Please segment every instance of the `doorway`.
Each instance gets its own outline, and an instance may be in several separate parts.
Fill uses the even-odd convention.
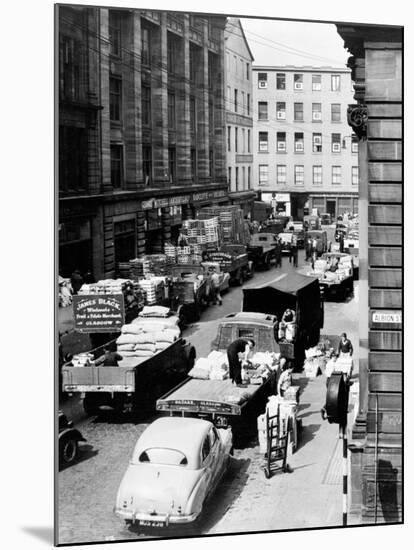
[[[336,200],[327,200],[326,202],[326,206],[327,214],[328,212],[331,216],[331,220],[336,220]]]

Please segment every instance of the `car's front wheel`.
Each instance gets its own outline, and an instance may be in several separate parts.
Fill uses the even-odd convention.
[[[73,462],[76,458],[78,453],[78,441],[68,438],[63,440],[60,444],[60,460],[62,464],[69,464]]]

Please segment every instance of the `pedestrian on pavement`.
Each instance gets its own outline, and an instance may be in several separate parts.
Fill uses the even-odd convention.
[[[227,354],[229,366],[229,375],[232,382],[238,385],[242,385],[242,367],[247,364],[251,352],[255,345],[255,343],[252,339],[238,338],[229,345],[227,349]]]
[[[298,267],[298,253],[297,240],[295,235],[292,235],[292,239],[291,243],[290,252],[289,262],[291,263],[293,260],[293,265],[294,267]]]
[[[210,287],[212,298],[214,305],[222,305],[222,301],[220,285],[221,281],[220,280],[220,275],[214,270],[211,275],[210,280]]]
[[[120,361],[123,359],[122,355],[121,355],[115,351],[111,351],[109,347],[105,347],[104,350],[104,357],[103,366],[113,366],[117,367],[119,366],[118,361]]]
[[[338,356],[345,354],[351,356],[352,356],[353,352],[353,347],[351,341],[347,338],[347,334],[346,333],[342,333],[340,339],[341,337],[338,347]]]
[[[281,240],[279,237],[276,242],[275,250],[275,254],[276,258],[275,267],[279,267],[282,268],[282,245]]]
[[[342,231],[341,230],[339,237],[339,248],[341,253],[345,252],[344,251],[344,235]]]
[[[312,254],[312,240],[309,236],[306,241],[305,248],[306,256],[305,260],[308,261]]]
[[[75,269],[71,276],[71,283],[74,296],[75,295],[77,295],[84,282],[83,278],[79,270],[80,269]]]

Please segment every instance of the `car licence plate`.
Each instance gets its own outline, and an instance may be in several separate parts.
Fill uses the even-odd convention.
[[[139,520],[139,524],[140,526],[151,527],[164,527],[168,524],[166,522],[154,520]]]
[[[227,428],[228,426],[228,421],[227,417],[223,416],[217,416],[215,424],[216,424],[216,427],[221,428]]]

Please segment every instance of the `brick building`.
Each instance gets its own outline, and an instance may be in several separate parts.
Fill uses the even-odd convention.
[[[284,211],[296,218],[301,219],[305,209],[317,208],[321,212],[329,212],[334,218],[345,211],[358,212],[358,165],[357,142],[347,123],[346,109],[352,97],[350,72],[348,68],[273,66],[253,66],[253,108],[254,130],[253,140],[254,160],[254,185],[264,201],[271,202],[278,211]]]
[[[59,59],[59,272],[67,277],[76,266],[83,271],[91,267],[96,277],[113,277],[118,263],[145,253],[162,251],[164,243],[176,237],[182,220],[192,216],[199,206],[228,202],[226,172],[224,89],[224,37],[225,17],[210,17],[164,12],[57,5]]]
[[[254,59],[245,36],[240,19],[234,18],[228,18],[225,29],[225,54],[226,58],[225,73],[225,97],[227,144],[227,178],[229,185],[229,198],[233,204],[239,204],[244,210],[245,215],[251,214],[255,195],[253,188],[253,154],[252,145],[253,119],[251,106],[252,98],[252,63]]]

